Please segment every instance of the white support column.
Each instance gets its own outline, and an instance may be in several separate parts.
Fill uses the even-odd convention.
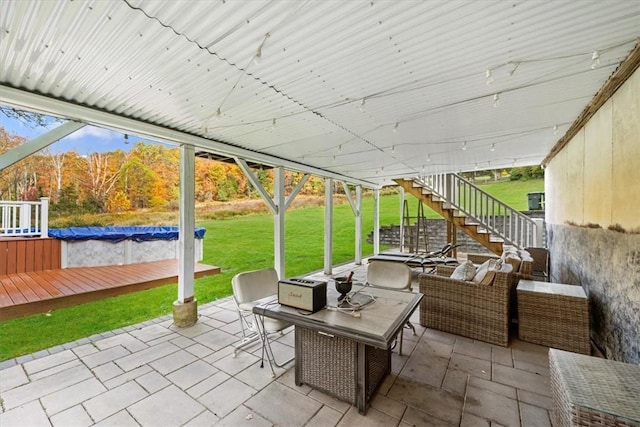
[[[379,230],[380,226],[380,208],[379,193],[379,189],[375,188],[374,191],[374,209],[373,228],[374,226],[373,235],[374,255],[377,255],[380,251],[380,234]]]
[[[195,239],[195,151],[192,145],[183,144],[180,148],[180,200],[179,223],[179,249],[178,272],[178,299],[173,305],[174,324],[180,327],[192,326],[197,320],[197,302],[194,295]]]
[[[48,237],[48,221],[49,215],[48,211],[49,211],[49,197],[41,197],[40,210],[40,229],[41,237],[46,238]]]
[[[536,227],[533,237],[534,237],[533,245],[531,246],[538,247],[544,247],[546,246],[543,238],[544,226],[544,220],[540,218],[534,218],[533,221],[535,223]]]
[[[324,239],[324,274],[328,275],[332,275],[332,237],[333,215],[333,178],[325,178],[325,225],[324,230],[325,234]]]
[[[356,187],[356,199],[355,203],[356,207],[355,220],[355,265],[362,265],[362,188],[359,184]]]
[[[278,273],[278,277],[283,278],[285,277],[285,200],[284,177],[284,167],[276,167],[274,170],[274,200],[276,207],[276,212],[274,215],[274,267]]]
[[[356,186],[356,190],[355,201],[348,186],[343,180],[342,184],[346,197],[352,209],[352,211],[355,217],[355,252],[354,256],[356,265],[362,265],[362,220],[361,216],[362,206],[362,187],[359,185]]]
[[[400,220],[399,221],[400,226],[399,227],[400,232],[399,236],[400,240],[400,251],[403,252],[404,250],[404,211],[405,191],[403,187],[399,186],[399,200],[400,204],[399,215]]]

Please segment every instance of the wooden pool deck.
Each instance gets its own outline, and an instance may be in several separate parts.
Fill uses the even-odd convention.
[[[39,313],[133,292],[144,290],[167,284],[178,283],[178,260],[164,260],[152,262],[120,265],[66,268],[24,272],[0,275],[0,321]],[[219,267],[196,263],[194,279],[220,273]]]

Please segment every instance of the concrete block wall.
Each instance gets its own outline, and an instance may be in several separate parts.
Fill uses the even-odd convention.
[[[582,286],[589,299],[589,303],[591,338],[607,358],[640,365],[640,234],[632,234],[609,230],[568,225],[551,224],[548,228],[550,246],[554,249],[551,255],[551,280],[555,282]]]
[[[439,250],[447,243],[446,222],[444,219],[426,219],[426,232],[428,243],[426,248],[422,238],[423,234],[423,228],[420,229],[419,252]],[[458,229],[457,234],[458,251],[468,253],[491,253],[485,247],[463,232]],[[400,225],[389,225],[380,228],[380,244],[395,247],[400,247]],[[531,218],[544,219],[544,211],[522,212]],[[415,226],[405,227],[405,233],[410,233],[414,236],[416,235]],[[367,242],[372,243],[373,239],[373,231],[367,237]],[[546,242],[546,226],[543,235],[543,241]],[[541,246],[545,246],[544,242]],[[406,243],[409,240],[405,239]]]

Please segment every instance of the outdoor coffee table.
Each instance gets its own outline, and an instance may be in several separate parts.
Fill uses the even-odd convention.
[[[335,310],[339,294],[332,287],[328,289],[327,308],[312,314],[305,313],[294,308],[280,305],[276,301],[266,302],[253,308],[254,313],[289,322],[295,325],[295,382],[298,386],[306,384],[357,406],[359,413],[365,414],[370,400],[382,381],[391,370],[391,347],[395,338],[418,306],[423,294],[353,285],[352,293],[361,289],[360,294],[375,296],[376,300],[359,310],[360,317]]]

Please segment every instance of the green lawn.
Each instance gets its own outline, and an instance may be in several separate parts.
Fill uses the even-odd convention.
[[[48,315],[37,315],[0,322],[0,360],[4,360],[160,316],[171,312],[172,304],[178,295],[176,284],[68,308],[53,311]],[[196,297],[201,304],[231,295],[230,279],[234,274],[243,271],[273,266],[273,217],[269,214],[251,214],[226,219],[197,223],[207,229],[204,241],[204,263],[222,267],[222,274],[197,280],[195,286]],[[285,236],[286,276],[293,276],[322,269],[324,257],[324,210],[321,206],[287,210]],[[333,250],[333,265],[353,260],[355,249],[355,220],[349,204],[341,204],[334,207]],[[543,190],[542,179],[523,182],[490,184],[482,187],[518,209],[527,210],[527,192]],[[380,198],[380,225],[400,224],[399,195],[389,194]],[[373,197],[364,197],[363,202],[363,255],[371,254],[373,249],[371,244],[366,243],[366,238],[373,228]],[[408,196],[410,214],[415,215],[417,211],[416,199]],[[427,210],[428,217],[436,217],[435,213]]]

